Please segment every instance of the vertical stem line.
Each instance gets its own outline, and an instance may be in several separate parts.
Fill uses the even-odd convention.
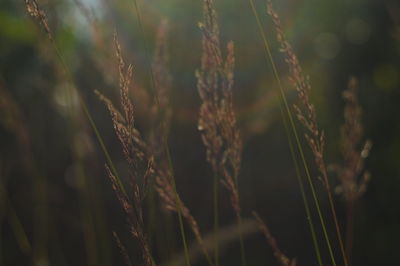
[[[237,175],[234,179],[236,189],[239,191],[237,191],[238,197],[239,210],[240,211],[236,212],[237,221],[239,229],[239,240],[240,244],[241,260],[242,266],[247,266],[244,243],[243,237],[242,226],[242,217],[241,210],[240,205],[241,207],[240,200],[239,188],[238,184],[239,186]]]
[[[175,195],[176,201],[176,207],[177,205],[179,223],[184,249],[186,264],[188,266],[190,266],[190,259],[188,250],[188,246],[186,240],[185,232],[183,223],[182,212],[182,207],[180,203],[180,199],[178,194],[177,191],[175,178],[171,156],[170,151],[167,145],[168,145],[168,140],[166,135],[165,137],[165,141],[164,143],[166,147],[166,151],[168,163],[171,171],[171,176],[173,191]]]
[[[239,236],[240,244],[241,258],[241,262],[243,266],[247,266],[247,262],[246,259],[244,243],[243,239],[242,224],[242,217],[240,213],[238,215],[237,213],[237,218],[239,229]]]
[[[326,171],[326,168],[324,168],[324,173],[326,186],[328,197],[328,199],[331,211],[333,218],[337,236],[338,238],[340,249],[343,257],[344,263],[345,266],[349,266],[348,258],[348,254],[346,254],[344,246],[341,232],[337,216],[336,210],[333,199],[331,191],[331,189]]]
[[[0,210],[2,213],[0,218],[4,219],[4,222],[7,219],[14,234],[18,245],[24,255],[30,255],[32,252],[32,246],[25,231],[21,222],[17,215],[17,214],[11,203],[10,199],[6,190],[2,183],[2,180],[0,180],[0,200],[2,201],[2,205]],[[0,226],[1,224],[2,221],[0,221]],[[3,257],[0,258],[3,259]]]
[[[278,86],[282,101],[286,110],[289,119],[290,125],[294,135],[296,142],[298,151],[300,155],[311,191],[312,195],[317,211],[318,215],[323,231],[324,236],[329,252],[331,260],[333,265],[336,265],[336,263],[328,233],[326,228],[326,224],[321,211],[319,203],[314,186],[311,179],[310,173],[308,167],[298,135],[293,118],[283,88],[275,63],[273,59],[269,43],[264,32],[261,22],[254,4],[254,0],[248,0],[252,11],[255,17],[264,46],[266,60],[270,63],[275,77],[278,83]]]
[[[89,121],[89,123],[100,145],[107,162],[111,170],[115,176],[120,187],[125,196],[127,196],[127,193],[117,171],[117,170],[112,160],[107,148],[99,131],[96,124],[93,119],[91,114],[80,92],[75,85],[74,79],[58,47],[53,38],[50,38],[50,42],[51,42],[64,70],[67,80],[76,90],[79,102],[84,112],[86,117]],[[69,90],[66,92],[71,93]]]
[[[174,192],[176,198],[176,202],[178,213],[179,224],[182,238],[183,246],[184,246],[185,258],[187,266],[190,266],[190,260],[189,255],[183,223],[182,212],[179,195],[178,194],[176,188],[175,174],[174,174],[172,161],[168,141],[168,136],[165,136],[164,149],[166,153],[167,157],[168,163],[169,168],[172,174],[171,178]],[[153,69],[150,63],[149,56],[148,42],[143,29],[142,20],[140,13],[140,10],[138,5],[137,0],[133,0],[134,6],[136,13],[140,30],[143,38],[142,40],[144,44],[145,50],[145,57],[148,62],[148,66],[150,77],[150,81],[156,103],[159,110],[159,100],[155,85],[155,81],[154,76]]]
[[[323,265],[318,242],[316,235],[315,228],[311,214],[310,207],[305,191],[304,185],[301,177],[300,170],[297,160],[289,130],[288,123],[283,110],[282,105],[280,105],[280,108],[281,114],[284,124],[286,134],[289,144],[292,160],[294,164],[296,173],[297,180],[299,184],[302,198],[306,213],[307,222],[308,222],[310,228],[313,244],[317,259],[319,265],[321,266]]]
[[[351,259],[353,244],[354,224],[354,214],[356,207],[356,200],[354,199],[349,199],[348,203],[347,204],[347,216],[346,235],[346,253],[349,265],[351,265]]]
[[[214,170],[213,185],[213,195],[214,215],[214,224],[215,244],[214,254],[215,260],[215,266],[219,266],[219,243],[218,238],[219,224],[219,205],[218,207],[219,201],[219,180],[217,175]]]

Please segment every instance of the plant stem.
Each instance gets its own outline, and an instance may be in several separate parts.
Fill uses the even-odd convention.
[[[347,212],[346,239],[346,254],[348,262],[348,265],[351,265],[352,251],[353,247],[354,227],[354,214],[356,207],[356,200],[350,198],[347,204]]]
[[[187,246],[185,233],[183,223],[182,212],[181,208],[180,199],[176,189],[176,184],[172,161],[170,152],[168,144],[168,136],[165,136],[164,145],[164,149],[167,155],[168,165],[171,172],[171,176],[172,184],[174,192],[176,199],[176,203],[178,214],[179,225],[180,229],[185,253],[185,257],[187,266],[190,266],[190,260]],[[145,56],[148,62],[150,61],[148,55],[148,45],[146,37],[144,33],[140,11],[137,0],[133,0],[134,6],[138,21],[138,24],[143,38],[143,42],[145,49]],[[151,86],[158,109],[159,111],[159,101],[155,86],[155,82],[153,70],[151,64],[149,63],[148,68],[150,76],[150,80]]]
[[[325,171],[325,183],[328,196],[328,199],[330,207],[334,222],[337,236],[338,238],[339,244],[343,258],[344,264],[345,266],[349,266],[346,252],[345,251],[342,236],[340,228],[338,221],[335,207],[332,194],[330,185],[328,179],[326,171],[326,170],[324,167]]]
[[[313,244],[317,259],[318,263],[318,265],[322,266],[323,265],[318,242],[316,235],[315,229],[311,214],[310,207],[308,200],[306,196],[304,185],[301,177],[300,170],[296,157],[296,155],[293,147],[292,138],[291,138],[289,129],[287,119],[285,116],[284,111],[282,107],[282,105],[280,105],[280,109],[282,118],[284,123],[285,130],[289,144],[289,146],[292,158],[295,168],[297,180],[299,184],[300,189],[304,207],[305,207],[307,221],[310,228],[311,236],[312,236]]]
[[[252,11],[257,23],[260,35],[261,35],[264,46],[266,60],[270,63],[276,80],[277,80],[278,84],[279,91],[281,96],[281,100],[284,106],[288,116],[291,128],[293,132],[295,139],[297,148],[306,173],[308,183],[310,187],[312,196],[315,204],[318,215],[323,231],[324,236],[329,252],[332,264],[336,266],[336,263],[331,244],[328,233],[327,234],[326,224],[321,211],[319,202],[310,174],[309,170],[299,138],[292,114],[291,113],[286,97],[281,80],[278,73],[275,63],[273,59],[269,43],[264,32],[259,16],[255,7],[254,0],[248,0]]]
[[[247,266],[247,262],[246,259],[244,243],[243,238],[243,234],[241,229],[242,227],[242,218],[240,213],[237,214],[237,218],[239,229],[239,238],[240,242],[241,260],[242,266]]]
[[[241,256],[241,260],[242,266],[247,266],[244,243],[242,230],[242,220],[240,204],[240,196],[239,191],[237,191],[239,208],[239,211],[236,211],[237,223],[238,223],[239,231],[240,248]],[[236,189],[238,190],[239,186],[237,175],[234,179]]]
[[[214,171],[213,186],[213,195],[214,215],[214,225],[215,243],[214,256],[215,262],[215,266],[219,266],[219,246],[218,242],[219,224],[219,210],[218,206],[219,198],[219,180],[217,175]]]
[[[175,176],[173,170],[173,166],[170,151],[168,147],[167,136],[165,138],[165,148],[167,156],[168,163],[170,168],[173,191],[175,195],[176,200],[176,204],[178,212],[179,228],[180,226],[181,235],[184,248],[185,257],[186,263],[187,266],[190,266],[190,259],[188,249],[183,222],[182,213],[182,207],[180,203],[180,199],[176,188]]]

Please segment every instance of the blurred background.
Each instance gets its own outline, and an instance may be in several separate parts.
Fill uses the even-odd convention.
[[[201,33],[196,24],[202,20],[202,1],[168,0],[138,0],[142,29],[139,23],[133,0],[37,0],[46,13],[54,38],[54,45],[26,12],[24,1],[1,0],[0,8],[0,265],[125,265],[112,234],[113,230],[119,235],[135,265],[142,265],[137,243],[129,233],[124,213],[117,200],[104,168],[106,160],[76,94],[67,94],[72,81],[81,93],[113,159],[121,173],[126,173],[126,164],[108,112],[93,91],[98,90],[113,100],[118,101],[118,68],[112,43],[114,29],[118,32],[124,56],[134,67],[134,90],[131,95],[136,109],[137,126],[146,133],[147,124],[146,111],[151,101],[145,91],[150,87],[149,66],[153,57],[157,29],[163,19],[168,20],[169,30],[168,38],[169,68],[172,78],[171,102],[173,113],[169,143],[179,191],[206,236],[212,232],[212,172],[205,159],[205,151],[197,126],[200,102],[196,86],[195,70],[200,67],[201,47]],[[282,0],[274,2],[285,32],[311,82],[312,99],[316,106],[319,122],[326,134],[326,158],[328,164],[341,163],[339,146],[340,126],[343,122],[343,92],[351,75],[359,80],[359,97],[362,108],[365,138],[372,141],[373,147],[365,165],[372,177],[366,192],[359,202],[355,220],[353,265],[400,265],[398,250],[400,242],[400,111],[400,3],[395,0],[344,0],[328,1],[306,0]],[[236,58],[234,98],[239,125],[244,141],[243,161],[239,183],[244,217],[251,219],[251,210],[256,210],[267,223],[282,249],[288,256],[297,258],[298,265],[317,265],[298,185],[280,113],[276,84],[269,64],[264,60],[262,43],[255,20],[247,1],[216,0],[222,43],[234,41]],[[145,213],[151,246],[160,265],[170,261],[183,252],[176,215],[164,211],[155,200]],[[245,238],[248,265],[278,265],[271,250],[261,235],[250,229]],[[265,0],[255,0],[256,6],[273,49],[281,76],[286,80],[287,68],[280,54],[271,19],[267,16]],[[238,238],[234,238],[221,246],[221,265],[240,265]],[[226,190],[221,190],[221,228],[229,228],[236,223]],[[342,195],[335,195],[340,224],[345,227],[345,204]],[[316,185],[324,213],[329,217],[329,211],[323,186],[317,180]],[[288,99],[294,103],[296,94],[288,87]],[[322,247],[324,262],[329,265],[328,252]],[[200,257],[193,265],[207,265]],[[334,237],[334,226],[328,222],[329,231]],[[338,183],[333,172],[331,182],[335,187]],[[195,241],[193,235],[188,233],[189,242]],[[307,153],[310,163],[314,160]],[[65,65],[70,73],[65,74]]]

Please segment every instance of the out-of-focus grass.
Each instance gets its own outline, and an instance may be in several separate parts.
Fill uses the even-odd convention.
[[[328,161],[339,161],[339,126],[342,122],[342,108],[341,91],[345,89],[348,76],[354,73],[360,80],[360,100],[363,107],[366,133],[373,141],[374,147],[366,166],[372,171],[373,179],[357,214],[355,236],[354,265],[394,265],[399,261],[396,251],[396,242],[399,236],[397,213],[399,170],[397,166],[399,130],[396,114],[399,96],[399,48],[396,3],[388,1],[289,1],[276,2],[285,31],[313,84],[312,99],[316,104],[319,120],[326,133]],[[105,160],[80,110],[74,119],[78,128],[68,137],[68,123],[59,93],[66,85],[56,54],[24,12],[23,2],[3,1],[0,5],[0,76],[7,90],[22,112],[32,143],[32,151],[36,167],[45,179],[48,210],[48,258],[51,264],[102,265],[122,265],[122,261],[111,235],[116,230],[133,258],[139,258],[136,245],[127,234],[125,220],[111,190],[103,168]],[[290,165],[290,158],[279,114],[277,96],[273,91],[276,83],[261,57],[263,48],[253,19],[245,1],[227,1],[217,1],[222,41],[234,39],[236,58],[234,101],[245,142],[241,187],[245,216],[255,207],[266,220],[285,251],[298,257],[299,264],[313,264],[314,258],[297,185],[293,180],[294,170]],[[176,170],[178,190],[198,219],[200,226],[208,231],[212,228],[211,180],[196,124],[199,104],[194,73],[199,64],[201,49],[201,34],[196,25],[201,19],[201,1],[139,1],[142,13],[144,33],[152,50],[156,28],[162,17],[167,17],[171,26],[169,44],[170,68],[174,78],[172,96],[174,114],[170,138],[171,152]],[[133,63],[137,88],[149,87],[145,50],[132,1],[121,0],[93,5],[103,36],[103,51],[96,46],[90,27],[81,16],[73,1],[40,1],[49,16],[57,44],[102,134],[119,171],[126,176],[126,169],[107,114],[93,93],[94,88],[104,91],[114,99],[118,98],[111,40],[114,27],[118,31],[129,62]],[[31,171],[25,171],[24,152],[18,151],[16,134],[3,124],[0,128],[0,161],[5,170],[1,180],[15,214],[2,211],[1,252],[4,265],[27,265],[32,257],[21,252],[21,232],[26,232],[27,241],[35,246],[34,213],[39,203],[33,192],[37,179]],[[173,217],[168,218],[172,225],[164,233],[161,218],[168,215],[157,209],[154,228],[158,233],[153,240],[163,242],[154,252],[167,261],[181,249],[170,243],[179,243],[177,224]],[[264,256],[265,245],[261,238],[252,235],[246,241],[250,266],[274,263],[272,255]],[[239,247],[236,243],[226,247],[222,256],[223,265],[237,265]],[[229,225],[233,218],[226,195],[222,195],[220,212],[222,227]],[[285,67],[277,51],[277,44],[272,40],[272,50],[276,51],[277,66],[286,80]],[[148,122],[138,107],[138,127],[146,128]],[[270,31],[272,26],[266,15],[260,18],[265,30]],[[135,106],[146,105],[146,100],[133,93]],[[344,218],[344,205],[337,196],[339,218]],[[265,1],[254,1],[260,13],[265,13]],[[288,93],[289,102],[294,100],[294,93]],[[323,200],[321,206],[328,207]]]

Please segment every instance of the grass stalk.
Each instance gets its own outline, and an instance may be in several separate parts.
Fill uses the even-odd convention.
[[[259,32],[262,38],[264,46],[264,52],[265,58],[272,68],[274,77],[277,81],[280,94],[281,102],[285,108],[285,110],[289,119],[289,124],[294,136],[298,152],[299,152],[301,160],[305,170],[308,183],[309,184],[312,196],[318,215],[323,231],[324,236],[328,249],[330,256],[331,261],[333,265],[336,265],[336,261],[333,252],[330,239],[327,231],[326,224],[321,211],[319,202],[311,177],[301,144],[294,121],[293,116],[290,110],[283,87],[282,83],[277,70],[272,54],[269,43],[266,37],[266,35],[263,29],[262,24],[257,11],[255,7],[254,0],[248,0],[253,14],[256,20],[258,27]]]
[[[245,253],[244,238],[243,240],[242,226],[243,222],[242,219],[241,208],[237,213],[236,211],[237,224],[238,222],[239,236],[240,249],[241,257],[241,262],[242,266],[247,266],[247,262]],[[234,180],[236,188],[238,188],[238,179],[237,176]],[[240,195],[238,190],[238,203],[240,206]]]
[[[120,178],[117,170],[113,162],[106,146],[103,139],[93,118],[90,112],[86,103],[81,95],[79,90],[76,89],[77,96],[80,104],[83,110],[85,115],[88,120],[91,127],[94,132],[106,159],[107,164],[110,168],[113,174],[114,174],[121,189],[124,194],[127,195],[125,188]],[[56,54],[60,61],[65,74],[67,79],[74,88],[76,88],[74,79],[66,63],[62,54],[53,38],[49,38],[52,45],[55,50]],[[68,92],[71,93],[71,91]]]
[[[219,208],[218,203],[219,205],[219,179],[216,173],[214,173],[213,180],[213,195],[214,225],[214,233],[216,238],[215,240],[214,259],[214,264],[215,266],[219,266],[219,246],[218,242],[219,222]]]
[[[177,192],[176,187],[175,175],[173,170],[173,166],[168,141],[168,136],[165,136],[164,147],[167,158],[169,170],[172,172],[171,177],[173,189],[175,194],[178,213],[178,217],[180,230],[186,258],[186,262],[187,266],[190,266],[190,261],[186,239],[185,232],[183,224],[182,211],[179,201],[179,196]],[[135,10],[137,17],[138,24],[143,38],[143,42],[145,49],[145,57],[148,64],[148,68],[150,76],[150,81],[152,90],[156,104],[159,110],[159,101],[155,86],[155,82],[153,69],[150,63],[149,54],[148,44],[146,36],[144,32],[140,10],[137,0],[133,0]]]
[[[356,206],[356,200],[349,200],[347,204],[347,208],[346,221],[347,221],[346,228],[346,237],[345,241],[346,245],[346,253],[349,265],[351,265],[353,242],[354,232],[354,218]]]
[[[121,181],[118,173],[113,162],[105,145],[102,137],[82,96],[79,91],[75,85],[74,79],[67,65],[61,52],[58,47],[56,42],[51,32],[48,24],[46,15],[38,6],[36,2],[31,2],[27,1],[26,4],[27,10],[31,17],[38,20],[39,24],[45,32],[61,64],[61,67],[64,73],[66,79],[70,84],[72,86],[67,88],[67,96],[70,104],[68,109],[70,113],[68,117],[71,119],[70,124],[74,127],[73,115],[72,98],[72,89],[75,89],[77,97],[86,117],[89,121],[90,126],[94,132],[97,139],[105,156],[107,163],[117,180],[119,186],[124,194],[127,195],[126,191]],[[90,257],[94,258],[96,252],[89,252],[93,255]],[[41,195],[45,195],[42,190],[40,192]],[[43,189],[37,188],[38,191]],[[93,251],[90,247],[89,249]],[[86,245],[90,246],[91,244]],[[84,217],[88,218],[87,216]]]
[[[246,258],[245,251],[244,243],[242,230],[241,230],[243,222],[242,221],[242,215],[240,213],[237,215],[237,219],[239,230],[239,241],[240,245],[241,259],[242,266],[247,266],[247,262]]]
[[[180,203],[180,199],[178,193],[177,193],[175,177],[173,167],[172,160],[170,152],[170,149],[166,147],[166,153],[169,166],[170,167],[172,184],[174,195],[175,193],[176,204],[178,212],[179,225],[181,233],[182,240],[184,248],[185,257],[186,263],[187,266],[190,266],[190,259],[188,250],[188,246],[186,240],[185,232],[183,222],[182,211],[182,207]],[[167,147],[168,140],[166,135],[165,138],[165,144]],[[210,260],[209,256],[208,258],[207,256],[207,260]]]
[[[285,116],[284,111],[281,104],[280,107],[281,114],[284,124],[285,130],[287,137],[289,145],[291,155],[293,163],[295,167],[296,177],[299,185],[302,198],[304,207],[305,208],[307,221],[309,226],[313,243],[315,253],[318,261],[318,265],[322,266],[323,265],[319,246],[318,241],[316,235],[315,228],[311,214],[310,205],[307,198],[299,167],[294,148],[288,125],[287,119]]]
[[[12,229],[16,238],[18,244],[22,252],[27,255],[31,252],[32,248],[24,229],[22,224],[17,215],[14,209],[8,201],[8,206],[7,206],[9,217],[9,222]]]
[[[14,122],[10,129],[16,136],[17,147],[22,157],[21,162],[27,175],[32,177],[33,183],[33,199],[35,203],[33,215],[33,233],[34,237],[32,249],[29,254],[32,253],[33,261],[42,261],[46,262],[48,259],[48,229],[49,225],[48,218],[49,218],[48,209],[47,181],[44,175],[41,174],[34,159],[35,157],[33,153],[31,141],[22,113],[18,106],[7,92],[3,86],[3,78],[0,76],[0,92],[2,100],[0,109],[4,109],[4,113],[6,118],[13,120]],[[5,198],[5,202],[4,210],[11,209],[9,210],[11,217],[9,219],[18,243],[20,244],[27,241],[22,241],[24,233],[23,231],[22,224],[20,223],[16,213],[8,199],[5,189],[1,188],[0,191],[4,190]]]
[[[0,196],[2,203],[1,210],[4,214],[2,218],[6,219],[7,218],[13,232],[17,241],[18,246],[24,255],[29,255],[32,251],[32,246],[29,240],[21,222],[15,210],[12,206],[8,195],[1,181],[0,184]]]
[[[67,90],[67,105],[69,122],[69,126],[67,129],[68,136],[72,144],[71,147],[72,157],[76,166],[74,173],[79,181],[80,188],[80,200],[83,206],[80,209],[82,217],[81,216],[82,221],[84,237],[85,246],[87,255],[87,264],[91,266],[99,265],[99,259],[97,251],[97,245],[94,220],[91,207],[90,200],[88,184],[88,180],[85,172],[82,155],[79,152],[79,148],[75,140],[75,136],[79,129],[77,117],[77,110],[74,109],[72,91],[74,89],[69,87]]]
[[[338,221],[337,214],[331,191],[331,190],[327,177],[325,178],[326,182],[328,198],[330,208],[334,222],[335,227],[337,236],[339,243],[340,248],[344,263],[345,266],[348,266],[349,264],[347,255],[345,249],[341,232],[340,226]]]

